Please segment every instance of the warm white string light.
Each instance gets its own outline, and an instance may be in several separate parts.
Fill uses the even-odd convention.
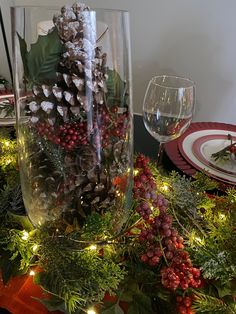
[[[195,237],[194,239],[198,244],[203,245],[204,245],[204,239],[202,239],[199,237]]]
[[[38,247],[38,245],[36,244],[32,247],[32,251],[35,252],[37,251]]]
[[[6,140],[6,141],[3,142],[3,144],[7,147],[11,146],[10,145],[10,142]]]
[[[93,244],[89,246],[88,249],[91,250],[97,250],[97,245]]]
[[[30,270],[29,274],[30,276],[34,276],[36,274],[34,270]]]
[[[220,215],[219,213],[219,218],[223,221],[227,220],[226,219],[226,215],[221,213]]]
[[[138,175],[139,171],[140,170],[135,169],[133,172],[133,173],[135,176]]]
[[[88,309],[87,312],[87,314],[96,314],[96,311],[93,309]]]
[[[169,187],[167,183],[163,183],[162,188],[161,186],[161,190],[164,190],[162,191],[167,192],[169,189]]]
[[[27,240],[29,236],[29,233],[28,232],[24,230],[23,232],[23,236],[22,237],[21,236],[22,240]]]

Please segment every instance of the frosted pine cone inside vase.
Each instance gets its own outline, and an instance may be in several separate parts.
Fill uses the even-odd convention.
[[[107,36],[106,41],[111,41],[110,46],[118,48],[119,60],[114,59],[116,54],[108,56],[112,67],[107,65],[108,53],[100,44],[100,36],[97,32],[97,22],[99,13],[92,11],[84,4],[78,3],[71,6],[65,6],[53,18],[54,25],[45,36],[39,36],[37,42],[27,51],[24,39],[18,34],[24,68],[24,80],[27,97],[21,97],[19,101],[26,111],[19,124],[19,142],[25,144],[21,145],[20,158],[22,164],[21,171],[21,178],[24,200],[30,219],[36,224],[49,220],[63,218],[71,224],[75,218],[82,225],[87,215],[96,212],[103,213],[116,207],[115,217],[122,217],[128,207],[126,195],[131,191],[132,161],[132,112],[130,100],[130,79],[129,54],[124,51],[128,47],[123,43],[113,43],[114,38],[122,40],[112,35],[117,30],[107,24],[106,28],[102,36]],[[121,191],[116,184],[122,178],[125,183]],[[118,22],[123,23],[123,19],[119,17]],[[116,212],[119,207],[121,212]]]

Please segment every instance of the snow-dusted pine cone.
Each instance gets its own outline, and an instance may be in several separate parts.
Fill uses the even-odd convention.
[[[106,86],[106,54],[102,52],[102,47],[96,47],[96,27],[95,20],[89,12],[89,8],[83,4],[77,3],[72,6],[73,7],[67,6],[63,7],[60,15],[54,17],[54,23],[58,30],[58,33],[65,46],[65,51],[62,58],[58,75],[59,81],[64,80],[68,88],[68,89],[64,95],[67,101],[73,106],[81,106],[86,112],[90,111],[93,105],[103,104],[104,100],[104,95],[107,91]]]

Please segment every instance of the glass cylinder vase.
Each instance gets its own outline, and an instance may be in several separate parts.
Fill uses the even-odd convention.
[[[41,7],[18,7],[12,8],[15,86],[17,113],[17,130],[19,149],[19,164],[23,197],[28,216],[36,226],[48,221],[62,219],[70,223],[77,221],[81,226],[89,215],[95,212],[102,214],[111,211],[117,224],[121,226],[129,207],[130,194],[132,189],[132,153],[133,129],[130,48],[129,15],[125,11],[99,10],[94,11],[82,4],[75,4],[71,6],[65,6],[61,9]]]

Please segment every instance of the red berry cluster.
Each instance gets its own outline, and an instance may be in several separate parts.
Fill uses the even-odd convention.
[[[39,122],[36,126],[39,135],[44,136],[49,140],[56,144],[57,144],[67,150],[71,150],[81,145],[85,145],[88,143],[87,136],[87,127],[85,122],[73,123],[65,123],[65,124],[58,127],[51,126],[49,123]]]
[[[156,266],[160,261],[160,259],[162,255],[162,251],[160,247],[157,246],[159,245],[151,245],[151,244],[148,246],[148,250],[140,257],[141,261],[150,265],[151,266]]]
[[[127,113],[122,113],[124,114],[119,114],[115,115],[115,119],[113,119],[113,124],[111,129],[110,130],[110,134],[115,137],[117,137],[121,139],[125,139],[125,137],[127,133],[128,125],[129,127],[128,121],[128,117]]]
[[[118,137],[118,139],[124,139],[127,131],[128,125],[127,113],[119,114],[118,115],[116,110],[114,115],[114,110],[110,112],[104,109],[100,109],[96,115],[94,115],[93,124],[90,131],[86,121],[76,122],[68,122],[63,124],[58,127],[53,126],[48,123],[43,122],[39,122],[36,124],[36,128],[40,136],[44,136],[50,141],[62,147],[67,150],[72,150],[75,148],[88,144],[89,139],[91,139],[93,144],[97,147],[100,146],[103,148],[107,147],[115,137],[116,142]]]
[[[195,311],[191,308],[193,300],[193,297],[191,296],[187,296],[181,297],[183,296],[177,296],[176,298],[177,304],[177,308],[176,306],[177,313],[182,314],[195,314]]]
[[[151,207],[155,207],[156,203],[158,200],[157,194],[155,190],[156,188],[156,184],[151,172],[149,168],[148,167],[149,159],[142,155],[139,155],[136,160],[134,166],[138,171],[138,175],[134,176],[134,180],[133,197],[138,200],[146,199],[144,201],[140,203],[136,210],[142,217],[144,220],[148,220],[152,212]]]
[[[109,111],[103,107],[98,111],[98,115],[95,119],[94,124],[96,124],[99,126],[98,128],[101,138],[100,138],[102,145],[103,148],[107,147],[111,143],[114,138],[123,139],[125,138],[127,132],[128,124],[128,113],[126,112],[122,113],[118,113],[118,106],[112,106]]]
[[[201,286],[200,270],[192,266],[192,263],[189,256],[188,252],[180,250],[176,250],[173,258],[169,267],[163,267],[161,271],[162,282],[163,286],[169,289],[175,290],[179,287],[185,290],[190,287],[197,288]]]
[[[148,263],[149,265],[154,266],[158,264],[160,260],[156,258],[156,256],[161,257],[164,253],[166,258],[170,262],[174,260],[177,251],[184,248],[183,242],[183,238],[179,235],[177,230],[172,226],[172,216],[166,213],[166,209],[167,203],[164,207],[163,202],[159,209],[160,214],[146,221],[146,227],[144,227],[139,236],[139,240],[146,243],[147,251],[141,256],[141,260]],[[163,197],[160,195],[158,195],[158,203],[161,203],[160,201]]]
[[[142,155],[137,157],[134,167],[138,168],[138,173],[134,179],[134,197],[140,202],[136,209],[145,222],[141,227],[141,231],[139,236],[139,240],[141,243],[145,243],[145,250],[140,257],[141,261],[145,262],[151,266],[156,266],[160,261],[162,254],[165,258],[168,266],[163,267],[161,271],[162,283],[164,287],[174,290],[180,287],[184,290],[190,287],[198,288],[201,284],[200,275],[200,270],[193,267],[189,255],[184,249],[183,238],[179,235],[177,230],[172,225],[173,221],[172,216],[167,213],[168,201],[161,195],[156,195],[156,184],[148,166],[149,160]]]
[[[81,145],[85,145],[88,143],[87,132],[87,126],[85,122],[78,122],[76,123],[66,123],[58,128],[58,136],[59,140],[58,144],[63,147],[67,150],[71,150]]]

